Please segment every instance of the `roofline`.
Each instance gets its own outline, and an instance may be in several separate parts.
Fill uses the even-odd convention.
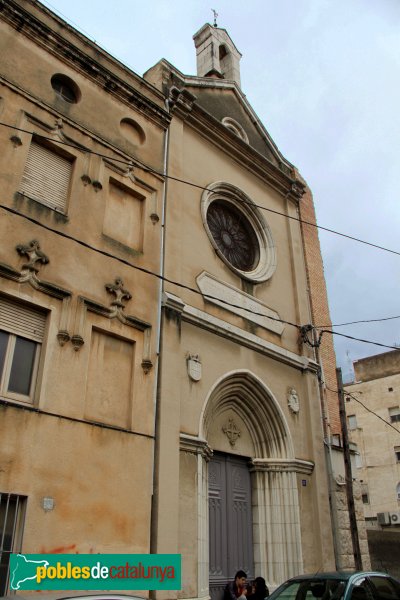
[[[260,119],[248,101],[246,96],[242,91],[239,85],[234,80],[221,79],[217,79],[184,74],[167,60],[163,58],[151,67],[144,73],[143,77],[145,77],[148,71],[159,65],[163,65],[173,72],[176,76],[182,80],[185,85],[202,88],[210,88],[229,89],[233,90],[243,104],[254,125],[259,131],[268,141],[278,161],[282,162],[291,170],[297,169],[294,165],[282,155],[276,144],[268,132]]]

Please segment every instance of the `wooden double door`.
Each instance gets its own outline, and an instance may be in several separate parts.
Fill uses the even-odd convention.
[[[240,568],[247,573],[249,579],[254,577],[253,556],[251,482],[247,459],[230,455],[215,453],[208,466],[209,502],[209,576],[210,594],[212,600],[221,600],[226,582],[233,580],[235,574]]]

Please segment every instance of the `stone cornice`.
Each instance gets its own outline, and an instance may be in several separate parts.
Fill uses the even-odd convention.
[[[230,323],[192,306],[184,303],[181,298],[169,292],[164,292],[163,301],[164,309],[172,311],[176,314],[180,322],[186,322],[232,341],[240,345],[244,346],[294,368],[304,371],[309,371],[313,373],[318,373],[319,369],[319,365],[311,359],[294,353]]]
[[[302,181],[296,177],[295,167],[285,159],[237,84],[233,81],[216,79],[206,77],[188,76],[183,74],[163,58],[158,64],[164,71],[173,75],[174,85],[168,91],[165,84],[164,92],[169,93],[170,108],[172,114],[181,118],[202,135],[211,141],[241,164],[271,185],[279,192],[295,202],[300,200],[304,192],[305,187]],[[234,93],[258,132],[268,146],[274,157],[275,163],[271,161],[233,133],[196,102],[196,89],[213,88],[230,90]],[[171,81],[170,77],[166,77],[165,81]]]
[[[0,0],[0,18],[24,35],[43,47],[49,52],[76,70],[82,73],[120,101],[144,114],[166,130],[171,118],[164,108],[151,100],[122,78],[104,66],[63,36],[29,11],[24,9],[19,3],[12,0]],[[163,98],[159,92],[144,80],[117,61],[85,37],[74,30],[66,23],[42,6],[35,2],[34,10],[41,10],[54,22],[63,26],[64,30],[69,32],[69,38],[73,37],[82,44],[89,45],[109,63],[111,68],[114,64],[130,78],[137,79],[138,85],[146,87],[149,94]]]
[[[220,122],[194,102],[191,108],[187,113],[185,121],[187,123],[201,135],[209,140],[249,171],[256,175],[282,195],[286,196],[295,203],[298,203],[302,197],[305,186],[298,180],[294,178],[294,173],[285,172],[245,142],[233,134]]]
[[[193,436],[186,434],[180,433],[180,451],[196,455],[200,455],[207,461],[211,459],[213,453],[206,440]]]
[[[314,468],[314,462],[300,459],[252,459],[250,470],[254,472],[293,472],[305,475],[312,475]]]

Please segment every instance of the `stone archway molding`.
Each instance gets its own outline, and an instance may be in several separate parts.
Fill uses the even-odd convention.
[[[210,458],[208,435],[211,425],[221,412],[232,409],[246,422],[256,453],[251,459],[250,470],[252,476],[253,514],[253,536],[254,564],[256,574],[264,576],[268,583],[272,587],[303,570],[299,501],[297,482],[297,474],[312,475],[314,465],[311,461],[296,459],[290,431],[284,414],[276,398],[264,382],[250,370],[236,370],[225,374],[216,381],[207,395],[200,418],[198,443],[201,447],[209,449],[206,455],[198,450],[198,470],[197,477],[199,506],[198,557],[200,564],[198,585],[199,597],[205,597],[208,589],[208,488],[207,463]]]
[[[249,370],[234,370],[226,374],[217,380],[212,387],[207,397],[201,414],[199,427],[200,437],[207,440],[210,426],[218,415],[228,408],[233,407],[235,411],[247,424],[255,449],[255,458],[294,459],[294,451],[288,424],[281,408],[271,391],[261,379]]]

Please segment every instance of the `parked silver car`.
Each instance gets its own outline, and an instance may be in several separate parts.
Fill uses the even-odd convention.
[[[387,574],[378,572],[365,572],[343,571],[344,572],[321,573],[297,576],[286,581],[269,596],[268,600],[312,600],[316,599],[325,600],[400,600],[400,581]]]

